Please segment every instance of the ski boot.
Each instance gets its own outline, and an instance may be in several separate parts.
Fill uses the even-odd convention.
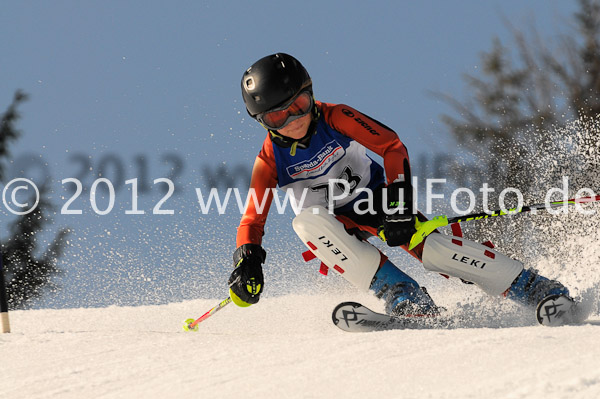
[[[369,289],[374,290],[376,297],[385,300],[385,312],[389,315],[401,317],[425,317],[438,316],[441,309],[437,307],[427,292],[424,287],[420,287],[418,283],[400,270],[391,262],[388,259],[379,269],[374,276]]]
[[[552,280],[538,274],[536,270],[532,269],[524,269],[512,284],[507,293],[506,297],[525,305],[536,308],[536,314],[538,322],[543,325],[550,326],[556,326],[568,324],[574,324],[582,322],[587,316],[583,310],[580,302],[577,302],[570,297],[568,289],[558,281]]]

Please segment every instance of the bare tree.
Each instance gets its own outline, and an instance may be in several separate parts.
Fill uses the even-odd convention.
[[[456,138],[484,162],[487,178],[500,186],[513,186],[529,193],[533,182],[531,171],[532,160],[561,146],[572,144],[573,139],[565,129],[567,122],[579,118],[586,120],[595,119],[600,111],[600,5],[598,1],[588,0],[579,0],[580,10],[575,15],[575,31],[570,35],[564,35],[555,43],[542,39],[533,28],[527,33],[509,26],[512,32],[512,42],[509,47],[496,38],[490,51],[482,54],[481,76],[465,75],[470,97],[462,101],[449,96],[442,96],[454,109],[459,116],[443,115],[442,119]],[[578,137],[576,141],[582,147],[586,144],[597,147],[598,140],[594,133],[583,137]],[[555,50],[548,45],[555,44]],[[559,174],[565,170],[558,168]]]
[[[588,187],[600,192],[600,124],[597,117],[600,112],[600,2],[596,0],[578,0],[579,8],[567,29],[568,33],[561,33],[555,41],[540,37],[534,27],[519,29],[506,22],[511,34],[511,42],[507,45],[495,37],[490,51],[482,53],[479,75],[465,75],[468,97],[462,101],[447,95],[438,94],[454,109],[455,115],[442,115],[442,120],[460,144],[473,155],[479,168],[481,182],[486,182],[498,192],[507,187],[517,188],[523,194],[525,202],[543,202],[548,188],[562,186],[563,176],[568,176],[572,195],[579,187]],[[508,218],[498,218],[465,226],[469,234],[480,240],[489,239],[511,249],[517,241],[532,241],[532,236],[540,237],[535,245],[537,251],[558,234],[553,228],[546,228],[543,234],[532,234],[531,215]],[[536,215],[536,226],[551,223],[548,217]],[[497,207],[499,202],[491,202],[490,207]]]

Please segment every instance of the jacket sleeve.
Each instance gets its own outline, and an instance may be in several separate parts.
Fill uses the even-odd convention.
[[[393,130],[374,119],[344,104],[337,104],[337,105],[322,103],[321,108],[326,122],[336,130],[345,135],[351,138],[383,158],[387,181],[388,184],[395,180],[399,174],[405,174],[404,165],[406,160],[408,166],[408,153],[406,148]]]
[[[271,140],[267,137],[260,152],[255,161],[252,172],[248,204],[241,219],[240,224],[237,230],[236,243],[238,247],[244,244],[261,244],[264,233],[264,227],[272,200],[273,196],[273,190],[277,185],[277,174]],[[253,190],[257,197],[252,196]]]

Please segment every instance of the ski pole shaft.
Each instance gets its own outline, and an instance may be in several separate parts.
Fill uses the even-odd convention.
[[[215,306],[199,318],[188,324],[188,329],[192,330],[201,322],[205,320],[221,309],[233,301],[232,300],[229,296],[228,298],[222,301],[217,305]]]
[[[564,201],[555,201],[547,204],[543,203],[525,206],[521,208],[515,208],[507,210],[494,210],[491,214],[483,212],[460,216],[448,219],[448,224],[457,223],[474,220],[486,219],[490,217],[501,216],[540,210],[544,210],[561,207],[562,206],[583,203],[588,203],[600,201],[600,195],[592,197],[587,197],[575,198]]]
[[[444,215],[435,217],[425,222],[419,222],[417,219],[416,226],[417,231],[413,235],[410,241],[409,250],[417,246],[430,234],[438,228],[446,226],[455,223],[460,223],[473,220],[479,220],[499,216],[509,215],[540,210],[545,210],[559,207],[567,205],[596,202],[600,200],[600,195],[596,196],[575,198],[564,201],[556,201],[548,203],[535,204],[507,210],[496,210],[491,213],[481,212],[450,218]]]

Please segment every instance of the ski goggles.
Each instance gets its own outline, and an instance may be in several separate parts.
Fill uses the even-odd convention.
[[[256,119],[266,127],[269,129],[276,130],[281,129],[293,121],[306,115],[312,110],[314,103],[312,95],[309,91],[303,91],[295,97],[289,102],[282,106],[264,113],[257,115]]]

